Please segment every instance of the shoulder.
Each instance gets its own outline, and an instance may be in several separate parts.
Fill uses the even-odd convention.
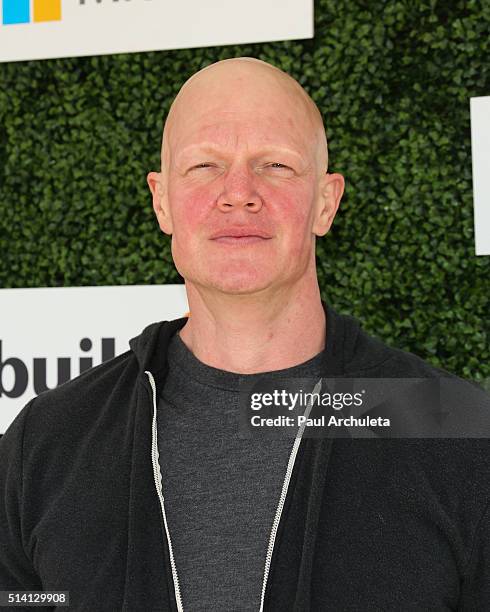
[[[463,379],[441,367],[433,365],[416,354],[387,344],[379,338],[365,331],[354,317],[347,315],[339,315],[344,321],[344,328],[356,331],[349,336],[349,331],[345,335],[345,373],[350,376],[366,372],[385,377],[419,377],[436,378],[447,377],[480,388],[475,382]]]
[[[442,368],[429,363],[414,353],[390,346],[378,338],[368,333],[358,325],[352,341],[345,357],[345,375],[349,377],[385,379],[432,379],[428,381],[421,381],[421,389],[427,393],[427,402],[419,405],[425,409],[437,400],[435,411],[439,409],[444,413],[440,416],[450,415],[453,430],[450,437],[433,438],[407,439],[401,444],[396,439],[381,441],[387,450],[390,446],[398,453],[403,447],[412,450],[417,449],[416,453],[407,453],[411,464],[417,456],[417,462],[437,463],[443,466],[458,465],[458,471],[465,479],[476,473],[483,477],[486,488],[486,495],[490,496],[490,394],[476,382],[462,378]],[[401,393],[396,402],[397,409],[414,409],[414,402],[425,396],[407,394],[406,400]],[[341,315],[351,320],[347,325],[353,325],[354,318],[347,315]],[[412,387],[408,384],[399,388],[413,390],[418,386]],[[428,392],[437,391],[438,395],[432,395]],[[454,422],[457,426],[455,434]]]
[[[138,378],[138,364],[133,352],[129,350],[93,368],[53,389],[42,393],[29,402],[29,411],[26,417],[26,438],[40,438],[44,436],[51,439],[55,437],[71,439],[79,437],[84,431],[89,431],[96,422],[102,423],[106,414],[112,413],[116,402],[120,413],[127,407]]]
[[[478,422],[482,425],[488,421],[485,431],[490,432],[490,394],[475,381],[463,378],[443,368],[431,364],[416,354],[389,345],[362,329],[357,319],[348,315],[340,315],[343,320],[343,367],[344,376],[351,378],[402,379],[418,379],[425,385],[424,389],[432,391],[438,390],[444,398],[445,405],[451,406],[456,414],[467,420],[471,409],[478,409],[477,419],[474,419],[474,428],[478,429]]]

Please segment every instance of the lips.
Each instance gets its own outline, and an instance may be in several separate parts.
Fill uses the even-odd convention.
[[[231,227],[229,228],[224,228],[214,233],[210,238],[214,240],[224,238],[235,238],[239,239],[248,238],[256,238],[267,239],[273,237],[263,229],[252,227]]]
[[[266,242],[269,239],[258,236],[252,236],[220,236],[213,239],[214,242],[219,244],[240,245],[245,245],[249,244],[262,243]]]

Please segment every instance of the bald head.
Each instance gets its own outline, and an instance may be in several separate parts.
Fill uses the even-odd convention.
[[[181,128],[186,125],[205,108],[218,112],[224,116],[228,113],[245,112],[249,109],[256,109],[258,113],[265,107],[273,108],[276,113],[287,113],[289,122],[304,133],[304,137],[310,144],[317,171],[324,174],[327,170],[328,160],[327,141],[321,113],[312,99],[296,80],[282,70],[256,58],[241,57],[223,60],[207,66],[193,75],[184,83],[172,104],[165,123],[162,141],[162,171],[169,167],[173,148],[178,140]]]
[[[147,179],[153,198],[153,205],[161,230],[171,236],[172,256],[178,271],[192,289],[194,297],[202,306],[210,295],[226,309],[225,295],[243,294],[256,302],[261,312],[272,296],[279,296],[282,305],[286,290],[292,294],[318,296],[318,285],[315,268],[315,239],[328,233],[343,193],[344,181],[342,175],[327,173],[327,142],[321,114],[311,98],[293,78],[277,68],[253,58],[234,58],[215,63],[194,74],[181,88],[170,109],[164,130],[161,172],[149,172]],[[247,238],[232,238],[237,229],[241,232],[250,232]]]

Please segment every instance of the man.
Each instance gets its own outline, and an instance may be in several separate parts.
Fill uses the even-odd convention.
[[[387,346],[364,332],[355,318],[339,314],[321,299],[315,268],[315,239],[328,233],[343,194],[343,177],[327,172],[327,145],[320,113],[305,91],[287,74],[252,57],[220,61],[195,74],[181,89],[168,114],[163,136],[161,171],[147,174],[160,230],[171,236],[173,261],[185,281],[191,316],[153,324],[132,340],[127,352],[30,401],[0,441],[0,590],[69,590],[71,610],[297,611],[482,610],[490,609],[490,461],[488,439],[379,439],[285,436],[266,441],[238,436],[239,383],[288,377],[390,378],[451,376],[411,354]],[[466,397],[481,397],[470,383],[457,379]]]

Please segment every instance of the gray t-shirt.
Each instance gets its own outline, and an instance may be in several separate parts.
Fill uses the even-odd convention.
[[[169,371],[164,383],[156,386],[160,388],[157,416],[159,458],[167,519],[185,612],[242,612],[259,610],[267,547],[293,443],[295,437],[282,437],[275,439],[240,438],[238,417],[239,403],[239,377],[252,381],[261,377],[321,377],[325,369],[325,350],[303,363],[283,370],[243,375],[211,367],[198,360],[177,333],[171,339],[168,352]]]

